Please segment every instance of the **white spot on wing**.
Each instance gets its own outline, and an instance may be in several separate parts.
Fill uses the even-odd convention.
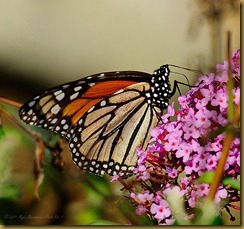
[[[55,128],[56,131],[59,131],[60,129],[59,125],[58,127],[57,125]]]
[[[126,166],[122,166],[121,169],[121,170],[125,170],[124,171],[128,168]]]
[[[100,106],[105,106],[106,105],[106,101],[104,100],[100,102]]]
[[[68,123],[67,125],[66,123],[63,127],[63,129],[68,129],[69,127]]]
[[[30,107],[34,106],[36,102],[37,101],[32,100],[34,101],[29,102],[28,106],[29,104],[29,108]]]
[[[65,84],[67,85],[63,85],[64,90],[65,89],[69,87],[69,84]]]
[[[108,169],[107,172],[109,174],[113,171],[110,169]]]
[[[33,116],[32,121],[36,121],[37,120],[37,116]]]
[[[55,97],[56,96],[62,93],[62,90],[57,90],[59,91],[54,92]]]
[[[62,93],[58,95],[57,94],[56,98],[59,102],[60,101],[66,96],[64,95],[66,94]]]
[[[62,119],[61,122],[62,125],[66,123],[66,120],[64,119]]]
[[[79,92],[77,92],[75,93],[70,96],[70,100],[74,100],[73,99],[77,98],[77,97],[79,94]]]
[[[21,119],[25,120],[29,117],[25,116]]]
[[[30,115],[34,112],[33,111],[32,109],[28,111],[28,115]]]
[[[88,85],[91,87],[95,85],[95,83],[89,83]]]
[[[101,78],[99,77],[104,77],[105,75],[106,74],[102,73],[97,77]]]
[[[80,86],[78,86],[74,88],[74,91],[78,91],[81,90],[82,87]]]
[[[88,111],[88,113],[94,110],[95,106],[91,107]]]
[[[150,93],[146,93],[146,95],[145,93],[146,97],[149,97],[147,98],[151,97]]]
[[[53,107],[52,107],[51,111],[53,114],[57,114],[61,109],[61,107],[57,104]]]

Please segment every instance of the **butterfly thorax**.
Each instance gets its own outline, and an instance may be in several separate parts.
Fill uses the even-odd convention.
[[[171,90],[170,86],[171,86],[168,78],[170,70],[169,72],[169,70],[168,65],[164,65],[159,68],[160,69],[155,70],[151,78],[150,83],[150,91],[146,94],[148,103],[151,104],[152,104],[160,108],[161,109],[165,109],[167,108],[169,104],[169,100],[171,96]]]

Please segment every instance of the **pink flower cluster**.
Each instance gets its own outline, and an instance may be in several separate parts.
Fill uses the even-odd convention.
[[[173,105],[168,107],[168,112],[162,118],[159,126],[151,130],[151,142],[146,151],[138,148],[138,154],[139,158],[137,167],[134,171],[136,178],[131,180],[131,192],[130,197],[137,207],[136,212],[138,215],[145,213],[159,224],[172,224],[175,220],[173,214],[167,201],[167,195],[173,188],[177,188],[179,195],[184,197],[185,201],[186,211],[189,217],[193,215],[193,209],[197,207],[200,199],[208,195],[210,187],[208,183],[199,183],[197,179],[205,172],[215,170],[219,159],[222,153],[223,143],[225,139],[224,128],[228,122],[227,117],[228,101],[227,90],[228,70],[229,68],[227,60],[222,64],[216,65],[217,74],[212,73],[207,76],[205,75],[201,76],[195,86],[185,95],[180,96],[178,100],[181,108],[176,112]],[[235,178],[240,174],[240,135],[238,134],[233,142],[232,142],[225,167],[224,176]],[[240,50],[237,50],[234,54],[231,61],[234,85],[233,92],[234,108],[240,103]],[[220,185],[215,197],[215,202],[220,203],[222,199],[229,198],[230,200],[239,199],[231,187],[227,187]]]

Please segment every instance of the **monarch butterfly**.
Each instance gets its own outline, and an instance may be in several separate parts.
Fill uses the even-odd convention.
[[[175,92],[177,85],[176,80],[172,92],[169,80],[169,65],[163,65],[152,74],[134,71],[108,72],[92,75],[85,78],[55,87],[28,101],[20,108],[19,114],[21,119],[28,124],[39,126],[59,134],[67,139],[72,155],[73,160],[79,168],[100,175],[108,174],[112,176],[119,173],[121,177],[125,177],[130,176],[137,162],[136,147],[141,146],[145,149],[149,141],[149,130],[158,123],[162,110],[167,108],[170,99]]]

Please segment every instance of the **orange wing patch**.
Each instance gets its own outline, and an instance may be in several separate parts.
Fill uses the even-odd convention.
[[[79,110],[72,118],[72,123],[77,123],[82,116],[91,108],[102,100],[104,99],[102,97],[101,99],[97,99],[91,100],[84,106],[79,108]]]
[[[88,99],[79,99],[75,100],[67,105],[64,109],[63,112],[63,116],[70,116],[77,112],[80,109],[89,103],[90,100]]]
[[[105,97],[111,95],[119,90],[136,83],[138,83],[139,82],[132,81],[116,80],[112,80],[114,81],[101,82],[97,83],[86,91],[86,93],[84,93],[82,97],[87,98],[93,99],[94,98],[98,98]]]
[[[75,100],[68,105],[67,105],[63,111],[63,116],[73,116],[72,119],[72,123],[74,124],[78,122],[86,112],[90,109],[95,105],[104,99],[108,96],[111,95],[119,90],[136,83],[138,82],[130,81],[126,81],[112,80],[114,81],[101,82],[97,83],[93,86],[88,89],[80,98]]]

